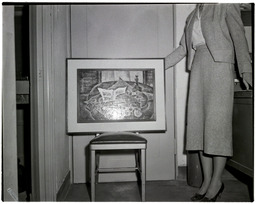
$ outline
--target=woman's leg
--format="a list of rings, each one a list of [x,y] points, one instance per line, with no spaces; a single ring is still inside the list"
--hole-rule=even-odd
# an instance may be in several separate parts
[[[213,162],[214,168],[212,177],[211,182],[208,189],[206,196],[208,198],[212,198],[217,194],[221,187],[222,183],[222,174],[225,167],[226,161],[227,161],[227,157],[215,156],[213,158]]]
[[[211,182],[213,166],[213,160],[211,156],[205,154],[201,151],[199,151],[200,158],[203,171],[203,182],[198,192],[198,194],[202,195],[206,193]]]

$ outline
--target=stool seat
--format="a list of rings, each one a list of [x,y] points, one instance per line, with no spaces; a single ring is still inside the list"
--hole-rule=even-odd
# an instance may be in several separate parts
[[[104,133],[99,136],[95,138],[90,141],[90,144],[121,144],[119,143],[126,144],[135,144],[133,143],[140,144],[146,144],[147,142],[148,141],[144,138],[134,133],[124,132],[116,132],[112,133]]]

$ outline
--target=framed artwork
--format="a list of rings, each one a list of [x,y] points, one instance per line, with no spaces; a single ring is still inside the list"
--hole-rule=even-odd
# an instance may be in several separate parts
[[[69,133],[98,133],[114,131],[152,132],[161,131],[166,131],[165,102],[165,88],[164,65],[164,59],[67,59],[67,127]]]

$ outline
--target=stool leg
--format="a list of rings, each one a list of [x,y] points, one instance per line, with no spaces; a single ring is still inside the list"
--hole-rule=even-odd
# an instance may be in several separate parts
[[[142,197],[142,201],[145,202],[145,191],[146,175],[146,154],[145,149],[142,149],[141,152],[141,187]]]
[[[98,184],[99,176],[98,170],[99,168],[99,153],[95,153],[95,163],[96,161],[95,168],[95,185]]]
[[[135,150],[135,161],[136,165],[135,163],[137,169],[141,169],[140,168],[139,162],[140,164],[139,150]]]
[[[90,160],[91,164],[91,201],[94,202],[95,200],[95,151],[93,150],[91,150],[91,155],[89,156],[91,156]]]

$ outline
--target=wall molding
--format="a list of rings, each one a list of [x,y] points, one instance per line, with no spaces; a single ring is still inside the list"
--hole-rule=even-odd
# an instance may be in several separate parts
[[[56,197],[57,199],[55,200],[60,201],[64,201],[69,190],[71,185],[71,174],[69,170],[58,192],[57,193]]]
[[[178,180],[187,180],[187,166],[178,166],[177,179]]]
[[[31,147],[32,161],[36,161],[36,163],[32,164],[32,201],[54,201],[56,193],[55,185],[56,181],[56,175],[54,159],[54,114],[53,99],[54,93],[52,88],[54,75],[53,77],[52,57],[52,6],[48,5],[35,5],[30,8],[30,48],[31,82],[31,122],[31,133],[33,136],[31,142]]]

